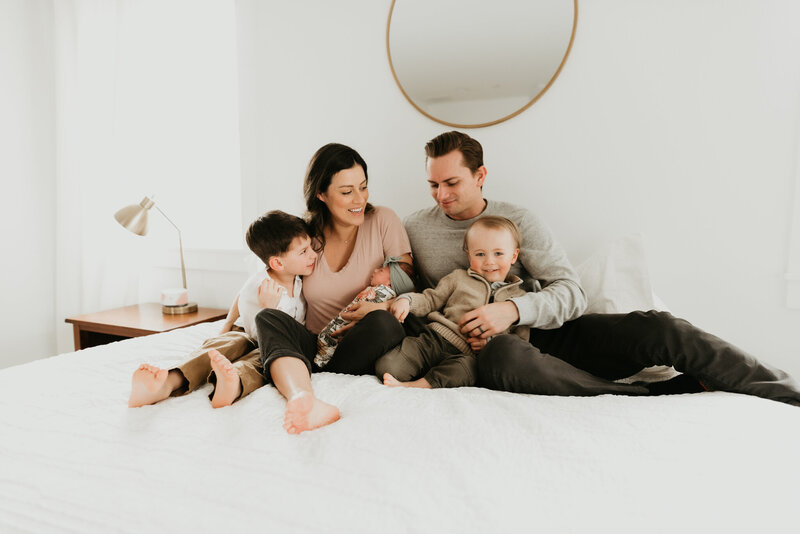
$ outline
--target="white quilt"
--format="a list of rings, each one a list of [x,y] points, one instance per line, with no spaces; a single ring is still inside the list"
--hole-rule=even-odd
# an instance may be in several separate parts
[[[443,390],[389,389],[370,376],[314,375],[313,385],[319,397],[340,407],[343,419],[331,426],[294,436],[281,429],[285,401],[272,386],[265,387],[230,407],[214,411],[208,401],[209,386],[196,393],[138,409],[127,408],[131,374],[141,361],[172,367],[219,328],[219,324],[206,324],[182,330],[98,347],[0,371],[0,532],[512,532],[800,532],[800,409],[775,402],[722,392],[651,398],[620,397],[564,398],[513,394],[474,388]]]

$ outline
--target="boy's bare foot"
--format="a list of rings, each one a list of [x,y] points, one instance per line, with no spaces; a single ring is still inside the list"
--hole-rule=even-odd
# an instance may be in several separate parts
[[[241,382],[238,374],[235,368],[230,361],[215,349],[211,349],[208,354],[210,359],[211,366],[216,375],[216,384],[213,396],[211,402],[213,408],[219,408],[231,405],[241,394]]]
[[[168,374],[168,370],[146,364],[142,364],[133,374],[131,395],[129,401],[129,407],[139,407],[155,403],[165,399],[171,395],[172,389],[167,381]]]
[[[289,434],[298,434],[307,430],[312,430],[332,423],[336,421],[340,418],[340,413],[337,407],[324,402],[318,399],[310,392],[301,392],[287,401],[287,406],[283,426]]]
[[[421,378],[414,381],[404,382],[397,380],[394,376],[389,373],[384,373],[383,378],[383,382],[385,386],[392,387],[403,387],[418,388],[431,389],[431,386],[425,378]]]

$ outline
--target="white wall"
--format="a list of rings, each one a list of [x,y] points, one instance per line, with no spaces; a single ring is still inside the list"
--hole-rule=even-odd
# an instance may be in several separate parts
[[[800,4],[791,0],[674,2],[606,0],[580,2],[578,31],[570,58],[556,83],[532,108],[508,122],[470,132],[484,144],[488,170],[487,196],[527,204],[547,220],[577,263],[605,241],[633,230],[646,235],[654,287],[675,313],[800,377],[800,311],[785,308],[785,279],[800,110],[800,34],[794,27],[800,18]],[[239,2],[240,30],[243,194],[246,200],[245,216],[276,207],[302,212],[301,179],[309,157],[322,144],[335,140],[356,147],[369,163],[371,200],[392,206],[401,216],[431,203],[425,186],[422,148],[426,140],[447,129],[416,112],[396,88],[387,63],[384,41],[390,1],[356,0],[269,3],[243,0]]]
[[[0,336],[3,340],[3,348],[0,352],[0,368],[53,354],[55,350],[54,316],[54,231],[55,221],[54,136],[52,26],[52,3],[46,0],[4,0],[0,5],[0,124],[0,180],[3,192],[3,206],[0,210],[0,247],[2,258],[0,325]]]

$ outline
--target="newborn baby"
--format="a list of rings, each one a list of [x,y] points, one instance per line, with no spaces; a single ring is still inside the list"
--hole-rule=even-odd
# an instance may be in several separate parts
[[[318,351],[314,361],[321,368],[325,366],[331,358],[339,341],[332,334],[351,322],[341,318],[341,313],[350,311],[354,304],[361,301],[381,303],[391,299],[400,294],[414,291],[414,284],[412,280],[413,272],[412,266],[408,263],[400,261],[398,257],[388,257],[382,266],[374,270],[371,276],[369,286],[357,294],[353,301],[338,314],[318,335]]]

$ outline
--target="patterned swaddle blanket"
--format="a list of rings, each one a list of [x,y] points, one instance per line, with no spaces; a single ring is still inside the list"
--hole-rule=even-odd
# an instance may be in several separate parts
[[[343,319],[340,312],[318,335],[318,351],[314,360],[319,367],[323,367],[328,363],[332,356],[339,341],[330,335],[351,322]],[[341,311],[346,312],[350,310],[355,303],[362,301],[381,303],[386,301],[395,297],[396,293],[388,286],[382,284],[377,286],[370,286],[359,292],[350,304]]]

